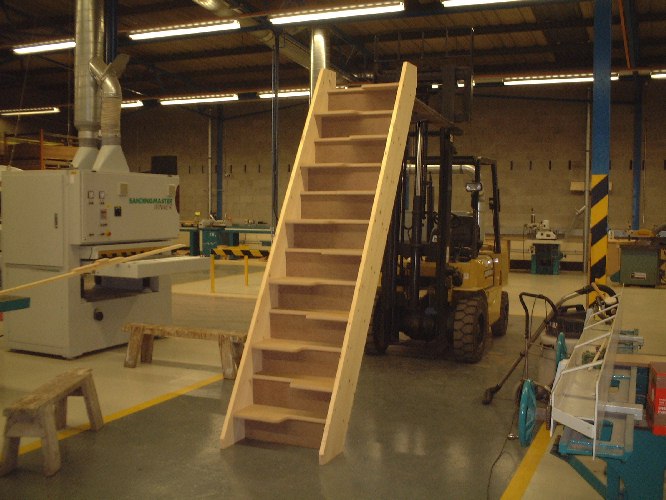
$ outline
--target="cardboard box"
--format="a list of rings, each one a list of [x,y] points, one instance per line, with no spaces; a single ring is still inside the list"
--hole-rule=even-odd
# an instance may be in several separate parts
[[[650,363],[647,405],[647,415],[648,421],[653,430],[653,433],[657,435],[666,435],[666,363],[663,362],[659,363]]]

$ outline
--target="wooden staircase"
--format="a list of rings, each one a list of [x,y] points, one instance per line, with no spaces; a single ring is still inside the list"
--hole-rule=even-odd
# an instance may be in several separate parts
[[[349,89],[336,89],[335,73],[322,69],[316,86],[261,287],[221,434],[221,446],[225,448],[244,438],[319,448],[319,462],[323,465],[342,452],[378,281],[395,194],[415,97],[417,68],[405,62],[399,83],[366,85]]]

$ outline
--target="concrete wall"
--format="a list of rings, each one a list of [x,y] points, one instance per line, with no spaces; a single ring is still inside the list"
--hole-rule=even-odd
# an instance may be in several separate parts
[[[498,161],[502,201],[502,225],[505,232],[520,232],[534,208],[537,220],[549,219],[552,227],[565,231],[582,230],[582,216],[575,217],[575,210],[584,205],[583,192],[571,192],[571,181],[584,181],[586,140],[587,84],[551,87],[478,88],[475,93],[473,121],[463,126],[464,134],[454,140],[459,153],[492,157]],[[192,219],[195,209],[205,214],[207,207],[207,169],[208,117],[175,107],[157,108],[123,114],[123,142],[129,163],[133,170],[148,170],[152,155],[177,154],[181,179],[181,218]],[[271,174],[270,137],[270,103],[231,103],[224,105],[223,152],[224,178],[223,213],[235,222],[270,221]],[[645,169],[642,173],[645,187],[642,198],[642,227],[652,227],[666,222],[666,168],[666,139],[662,131],[666,128],[666,82],[652,80],[645,87],[644,126]],[[610,197],[609,223],[612,228],[625,229],[631,222],[633,172],[629,167],[633,146],[633,82],[615,82],[613,86],[611,172],[612,191]],[[300,138],[306,114],[305,102],[285,102],[280,113],[279,156],[279,193],[283,196]],[[216,133],[213,126],[213,148]]]

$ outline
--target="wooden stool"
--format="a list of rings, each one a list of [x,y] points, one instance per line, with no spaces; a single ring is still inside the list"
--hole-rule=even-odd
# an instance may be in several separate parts
[[[0,476],[8,473],[17,467],[20,437],[40,437],[42,441],[42,452],[44,460],[44,475],[51,476],[61,468],[61,461],[57,434],[57,430],[66,427],[67,401],[68,396],[82,396],[85,402],[91,429],[98,430],[103,426],[103,420],[90,368],[80,368],[61,374],[4,409],[3,413],[7,418],[4,434],[4,441],[0,466]]]
[[[221,361],[224,377],[228,379],[234,379],[244,347],[246,332],[233,331],[205,328],[195,328],[167,325],[136,323],[128,323],[123,326],[123,331],[130,333],[126,358],[124,366],[130,368],[136,368],[140,352],[142,363],[152,363],[154,336],[185,338],[204,340],[217,340],[219,346]]]

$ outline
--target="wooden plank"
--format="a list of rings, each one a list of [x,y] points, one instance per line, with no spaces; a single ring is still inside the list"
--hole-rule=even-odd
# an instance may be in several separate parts
[[[237,411],[234,415],[235,418],[239,418],[256,421],[275,424],[284,422],[290,420],[323,424],[325,419],[315,415],[312,411],[283,408],[274,406],[252,404]]]
[[[308,219],[348,219],[352,220],[369,218],[373,203],[375,191],[361,191],[353,192],[335,191],[325,192],[318,191],[316,192],[305,192],[301,194],[302,217]]]
[[[245,340],[247,333],[242,331],[237,331],[207,328],[200,328],[157,324],[135,323],[125,323],[122,328],[122,332],[131,332],[136,328],[140,328],[143,335],[183,338],[206,340],[218,340],[221,336],[229,338],[238,342],[241,342]]]
[[[286,254],[312,254],[321,255],[344,256],[356,256],[360,257],[362,254],[362,249],[319,249],[297,248],[286,249]]]
[[[276,375],[259,372],[254,375],[254,379],[269,380],[287,383],[294,389],[331,393],[334,385],[334,377],[322,377],[297,374],[292,374]]]
[[[321,445],[319,451],[319,464],[328,463],[343,450],[370,319],[385,246],[376,242],[386,240],[401,164],[409,129],[416,89],[416,69],[411,63],[404,63],[386,148],[383,158],[379,183],[370,224],[364,246],[364,250],[344,343]]]
[[[297,353],[291,353],[275,351],[261,351],[260,355],[262,367],[261,372],[277,375],[297,374],[307,376],[330,377],[334,377],[337,369],[339,357],[339,353],[324,352],[318,351],[304,351]]]
[[[92,370],[88,368],[80,368],[60,374],[23,397],[19,399],[4,409],[4,415],[9,415],[14,412],[35,412],[48,403],[57,401],[70,394],[76,388],[80,387],[83,381],[91,375]]]
[[[343,253],[301,252],[294,251],[286,253],[287,276],[297,276],[355,281],[357,280],[361,256],[360,251],[356,254]]]
[[[318,136],[316,114],[329,109],[328,92],[336,87],[336,74],[329,70],[322,70],[318,76],[304,128],[279,218],[271,252],[258,294],[257,302],[249,328],[245,348],[247,354],[255,341],[259,341],[269,335],[270,327],[270,312],[275,306],[272,302],[271,288],[268,283],[269,278],[285,275],[285,250],[288,246],[288,234],[292,228],[287,227],[286,220],[300,218],[300,193],[304,190],[307,174],[303,175],[301,171],[301,165],[315,163],[315,154],[314,141]],[[245,437],[245,422],[241,419],[233,416],[239,409],[251,405],[253,401],[252,378],[254,373],[262,370],[263,359],[259,356],[243,355],[240,364],[220,437],[220,445],[224,449]]]
[[[262,422],[249,421],[245,424],[246,430],[246,437],[250,439],[302,447],[317,449],[320,446],[323,429],[323,424],[319,423],[293,421],[289,420],[279,424],[270,424]]]
[[[297,309],[274,308],[270,310],[271,314],[275,314],[294,315],[303,316],[307,319],[326,321],[343,322],[347,322],[349,314],[348,311],[335,310],[323,311],[324,310],[316,311],[312,311]]]
[[[256,375],[253,379],[254,405],[273,406],[290,410],[303,411],[308,412],[309,416],[324,420],[330,403],[330,398],[331,392],[321,391],[312,391],[292,388],[288,382],[283,380],[269,380],[265,378],[257,378]]]
[[[340,353],[342,347],[324,342],[302,340],[286,339],[273,338],[271,339],[267,339],[254,343],[252,347],[258,350],[268,350],[295,353],[310,350],[315,351]]]
[[[275,285],[282,285],[301,286],[312,287],[325,285],[334,286],[355,286],[357,280],[350,280],[328,279],[313,277],[287,276],[283,277],[270,279],[269,283]]]

